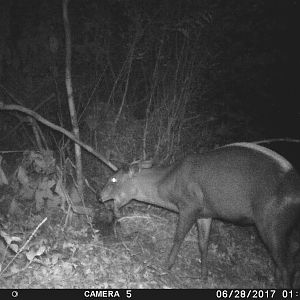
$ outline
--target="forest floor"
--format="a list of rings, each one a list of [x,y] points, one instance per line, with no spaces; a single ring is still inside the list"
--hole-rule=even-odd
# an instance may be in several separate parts
[[[208,256],[208,275],[206,279],[201,278],[201,264],[198,246],[196,226],[187,235],[175,263],[170,272],[163,267],[172,245],[177,216],[167,211],[142,204],[135,204],[129,206],[113,228],[103,235],[86,222],[79,222],[74,226],[63,228],[61,224],[53,222],[38,233],[31,243],[31,250],[20,254],[10,263],[15,254],[7,249],[4,260],[1,258],[2,274],[0,278],[0,288],[66,288],[129,289],[142,288],[154,289],[158,288],[187,289],[216,288],[275,288],[273,272],[274,268],[272,260],[253,227],[241,227],[217,221],[213,222],[210,236]],[[4,258],[4,242],[2,242],[1,253]],[[18,233],[15,229],[14,234],[10,231],[11,238]],[[36,252],[31,252],[34,247]],[[63,220],[57,216],[57,220]]]

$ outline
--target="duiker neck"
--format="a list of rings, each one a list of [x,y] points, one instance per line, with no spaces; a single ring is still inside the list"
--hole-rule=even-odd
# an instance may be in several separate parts
[[[160,198],[158,192],[158,188],[159,182],[168,171],[168,168],[152,168],[148,169],[141,169],[140,173],[136,174],[135,182],[135,186],[138,191],[135,200],[155,205],[178,213],[178,208],[173,204],[167,201]]]

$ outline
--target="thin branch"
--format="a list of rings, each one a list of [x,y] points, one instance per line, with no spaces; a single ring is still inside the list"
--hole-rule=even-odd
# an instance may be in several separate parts
[[[35,234],[41,226],[42,224],[46,222],[47,218],[48,217],[44,218],[42,222],[40,222],[36,228],[30,236],[29,238],[19,250],[16,254],[12,259],[1,272],[0,275],[1,276],[8,268],[14,261],[18,256],[25,248],[31,240]]]
[[[7,133],[4,137],[0,139],[0,141],[2,141],[8,138],[11,138],[12,133],[18,129],[25,121],[26,120],[21,120],[16,126]],[[35,107],[31,110],[35,111],[39,110],[43,105],[54,98],[55,94],[53,92],[51,95],[46,98],[46,99],[41,102]],[[0,86],[0,87],[4,89],[12,99],[16,102],[20,105],[23,105],[18,103],[20,103],[21,102],[17,100],[15,96],[10,93],[1,85]]]
[[[29,115],[34,118],[38,121],[51,128],[54,130],[59,132],[65,135],[73,141],[79,145],[99,159],[114,171],[117,171],[117,167],[107,160],[104,156],[97,152],[91,147],[79,140],[70,132],[59,126],[55,124],[54,124],[41,116],[37,113],[31,110],[21,106],[17,105],[4,105],[3,102],[0,102],[0,110],[10,110],[8,111],[14,110],[19,111],[28,115]]]
[[[285,138],[271,138],[273,139],[268,139],[257,141],[249,142],[251,143],[260,144],[264,143],[281,142],[291,142],[300,143],[300,140],[299,139]]]
[[[104,76],[105,72],[106,72],[107,66],[104,69],[104,70],[101,75],[98,79],[92,91],[90,96],[88,97],[87,102],[83,110],[79,116],[78,119],[79,125],[81,120],[81,119],[87,107],[88,107],[91,100],[101,81]]]

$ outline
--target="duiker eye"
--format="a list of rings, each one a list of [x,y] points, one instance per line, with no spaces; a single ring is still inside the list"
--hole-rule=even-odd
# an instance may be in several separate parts
[[[111,180],[111,182],[116,183],[117,181],[118,180],[114,177],[112,177]]]

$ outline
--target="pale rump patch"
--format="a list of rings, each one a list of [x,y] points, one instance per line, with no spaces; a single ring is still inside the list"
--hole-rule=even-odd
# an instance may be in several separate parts
[[[290,162],[284,158],[284,157],[277,153],[265,147],[258,145],[254,143],[241,142],[239,143],[234,143],[226,145],[220,148],[234,146],[238,146],[247,148],[255,150],[265,154],[266,155],[274,159],[274,161],[276,161],[282,169],[283,171],[287,172],[291,170],[293,168]]]

